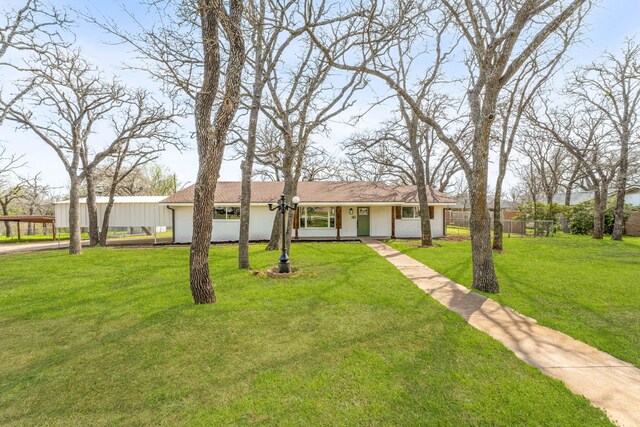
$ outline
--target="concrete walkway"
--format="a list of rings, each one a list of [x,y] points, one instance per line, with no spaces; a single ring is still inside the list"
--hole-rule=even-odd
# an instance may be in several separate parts
[[[16,253],[36,251],[55,249],[62,248],[67,248],[70,242],[66,241],[54,242],[50,241],[48,242],[36,243],[32,242],[28,243],[6,243],[0,244],[0,254],[11,253]]]
[[[621,426],[640,426],[640,369],[560,332],[538,325],[536,321],[452,281],[412,258],[374,239],[362,239],[366,244],[388,260],[415,284],[446,307],[462,316],[471,325],[501,342],[521,359],[549,376],[561,380],[575,393],[585,396],[595,406],[605,411],[610,419]]]
[[[57,241],[11,243],[4,243],[0,244],[0,254],[31,252],[47,250],[66,249],[69,247],[69,240],[62,240],[59,242]],[[134,246],[151,247],[155,245],[156,243],[152,237],[146,238],[132,238],[108,239],[106,243],[110,246]],[[157,244],[162,244],[171,243],[171,238],[157,238]],[[84,239],[81,244],[84,246],[89,246],[89,241]]]

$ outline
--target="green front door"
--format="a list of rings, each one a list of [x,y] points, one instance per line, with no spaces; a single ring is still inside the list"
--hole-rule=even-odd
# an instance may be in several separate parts
[[[357,207],[357,236],[370,236],[370,208],[366,207]]]

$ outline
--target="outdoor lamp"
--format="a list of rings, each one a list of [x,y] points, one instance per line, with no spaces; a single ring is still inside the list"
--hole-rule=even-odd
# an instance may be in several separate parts
[[[294,196],[292,199],[293,206],[286,205],[285,196],[283,193],[279,198],[278,204],[274,207],[272,203],[268,203],[269,211],[278,210],[282,216],[282,232],[281,255],[279,261],[279,273],[290,273],[290,266],[289,257],[287,253],[286,240],[286,214],[287,210],[295,210],[300,201],[299,196]]]
[[[349,215],[353,215],[353,208],[350,208],[349,211]]]

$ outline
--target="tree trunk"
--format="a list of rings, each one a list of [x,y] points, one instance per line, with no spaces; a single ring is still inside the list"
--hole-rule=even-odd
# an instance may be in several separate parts
[[[107,244],[107,239],[110,220],[110,215],[115,199],[115,193],[116,187],[115,183],[110,187],[109,198],[105,208],[101,230],[99,241],[99,245],[106,246]]]
[[[494,199],[494,205],[493,228],[493,242],[492,249],[498,251],[503,251],[503,226],[501,218],[501,181],[498,182],[496,187]]]
[[[263,20],[265,12],[265,1],[260,1],[260,19],[254,30],[257,35],[255,39],[254,52],[254,77],[252,91],[252,102],[250,108],[246,152],[245,157],[241,165],[242,174],[240,216],[240,224],[238,250],[238,264],[240,269],[250,269],[249,246],[250,211],[251,193],[251,185],[255,155],[257,135],[258,119],[261,105],[262,95],[265,84],[263,80],[263,65],[264,60],[262,44]]]
[[[492,255],[490,228],[490,217],[486,201],[486,193],[475,191],[471,193],[471,205],[470,228],[472,251],[473,283],[472,288],[487,292],[495,293],[499,292],[498,280],[495,273]]]
[[[35,234],[34,224],[32,223],[28,223],[27,226],[27,235],[31,236]],[[30,206],[29,211],[29,215],[34,215],[34,210],[33,206]]]
[[[89,230],[89,237],[90,239],[89,246],[95,246],[99,244],[100,236],[98,226],[98,213],[96,199],[93,171],[89,170],[86,173],[87,194],[86,203],[88,212]]]
[[[546,219],[548,220],[552,220],[553,216],[552,214],[553,200],[553,195],[552,193],[548,193],[546,194],[547,202],[547,212]]]
[[[418,196],[420,209],[421,231],[421,245],[425,247],[429,247],[433,246],[432,234],[431,230],[430,217],[430,212],[427,193],[426,185],[423,180],[422,184],[418,184]]]
[[[204,46],[204,65],[202,86],[196,95],[195,108],[194,112],[199,165],[194,194],[193,233],[190,254],[190,287],[195,304],[207,304],[216,302],[215,295],[209,269],[209,248],[212,234],[215,191],[223,156],[228,130],[237,109],[240,95],[242,70],[244,66],[244,41],[241,29],[242,11],[242,1],[231,0],[228,12],[224,10],[221,2],[208,3],[200,0],[199,7],[202,38]],[[218,29],[219,22],[225,27],[225,23],[217,17],[228,13],[228,21],[224,20],[229,26],[223,30],[229,42],[228,51],[228,64],[225,75],[225,90],[217,110],[214,123],[211,122],[212,109],[216,100],[221,73],[220,64],[220,45]]]
[[[4,221],[5,232],[5,236],[8,238],[12,237],[12,232],[11,223],[8,221]],[[8,203],[2,203],[0,200],[0,207],[2,208],[2,212],[3,216],[7,216],[9,215],[8,210]]]
[[[566,190],[564,204],[567,209],[570,205],[571,207],[571,202],[572,188],[573,182],[571,182],[569,186],[568,186]],[[568,221],[566,213],[567,212],[563,213],[563,232],[566,233],[570,233],[569,221]]]
[[[474,126],[472,157],[473,161],[470,173],[467,177],[471,199],[470,231],[471,237],[473,274],[472,288],[487,292],[495,293],[499,292],[498,280],[495,272],[492,255],[490,217],[487,204],[489,146],[492,122],[495,116],[495,108],[499,91],[495,81],[487,84],[484,102],[480,102],[480,95],[475,88],[468,92],[469,103],[471,112],[470,116]]]
[[[535,193],[533,193],[533,198],[532,196],[533,204],[533,210],[534,234],[533,232],[534,237],[537,236],[538,231],[536,226],[537,224],[538,214],[537,197]],[[525,233],[526,231],[526,224],[525,226]]]
[[[285,134],[283,137],[285,146],[284,147],[282,170],[284,184],[283,185],[283,192],[287,204],[290,204],[295,191],[297,187],[297,182],[294,183],[295,180],[293,172],[294,154],[295,147],[291,135]],[[282,233],[281,228],[281,219],[277,213],[276,213],[269,242],[266,248],[267,251],[276,250],[280,248],[281,237]],[[288,240],[290,240],[291,232],[291,227],[288,227],[287,234]],[[299,141],[298,140],[298,150],[303,142]],[[298,167],[302,165],[297,165]]]
[[[215,303],[216,299],[209,270],[209,247],[211,240],[213,223],[212,223],[214,208],[214,196],[218,172],[214,172],[216,162],[201,161],[195,186],[193,222],[193,234],[190,255],[190,285],[195,304],[202,304]]]
[[[238,248],[238,265],[240,269],[250,269],[249,246],[250,207],[251,197],[251,187],[253,164],[253,157],[250,161],[248,153],[241,166],[242,172],[240,215],[240,224]],[[255,152],[255,139],[254,141],[253,151]]]
[[[282,231],[281,224],[282,220],[279,212],[276,211],[276,213],[269,242],[266,249],[270,251],[275,250],[281,249]],[[285,196],[285,202],[289,205],[291,205],[291,200],[297,189],[297,182],[295,182],[293,174],[289,172],[285,172],[283,175],[284,181],[283,193]],[[286,236],[287,240],[286,244],[289,248],[291,240],[292,225],[293,225],[292,219],[293,215],[290,216],[287,221],[287,231]]]
[[[408,136],[409,140],[410,150],[414,167],[419,205],[420,209],[421,233],[421,245],[425,247],[429,247],[433,246],[427,189],[425,173],[425,167],[421,157],[418,142],[418,119],[414,113],[410,119],[406,119],[409,132]]]
[[[281,222],[280,213],[276,210],[273,222],[272,229],[269,241],[265,249],[269,251],[279,250],[280,246],[281,236],[282,231],[281,230]]]
[[[594,182],[594,225],[592,235],[592,239],[603,239],[604,212],[602,208],[602,202],[601,204],[602,196],[599,182]]]
[[[112,209],[114,201],[114,198],[110,196],[109,200],[105,208],[103,220],[99,238],[99,244],[106,247],[107,243],[108,232],[110,220],[110,213]]]
[[[628,172],[629,140],[629,136],[626,131],[621,137],[620,164],[618,174],[617,190],[614,225],[611,238],[615,240],[621,241],[624,230],[624,210]]]
[[[70,254],[81,254],[82,252],[81,233],[79,216],[80,218],[79,205],[79,190],[80,184],[78,176],[70,176],[70,195],[69,218],[69,230],[70,234],[69,251]]]

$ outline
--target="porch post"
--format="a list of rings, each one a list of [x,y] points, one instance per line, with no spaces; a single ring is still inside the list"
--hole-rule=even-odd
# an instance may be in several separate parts
[[[450,212],[450,208],[443,208],[443,236],[446,237],[447,235],[447,220],[446,216],[447,212]]]
[[[395,239],[395,215],[396,217],[395,209],[396,211],[395,206],[391,206],[391,238],[394,239]]]
[[[336,224],[336,238],[337,240],[341,240],[340,234],[340,230],[342,225],[342,207],[340,206],[336,206],[335,208],[336,216],[336,220],[335,218]]]

